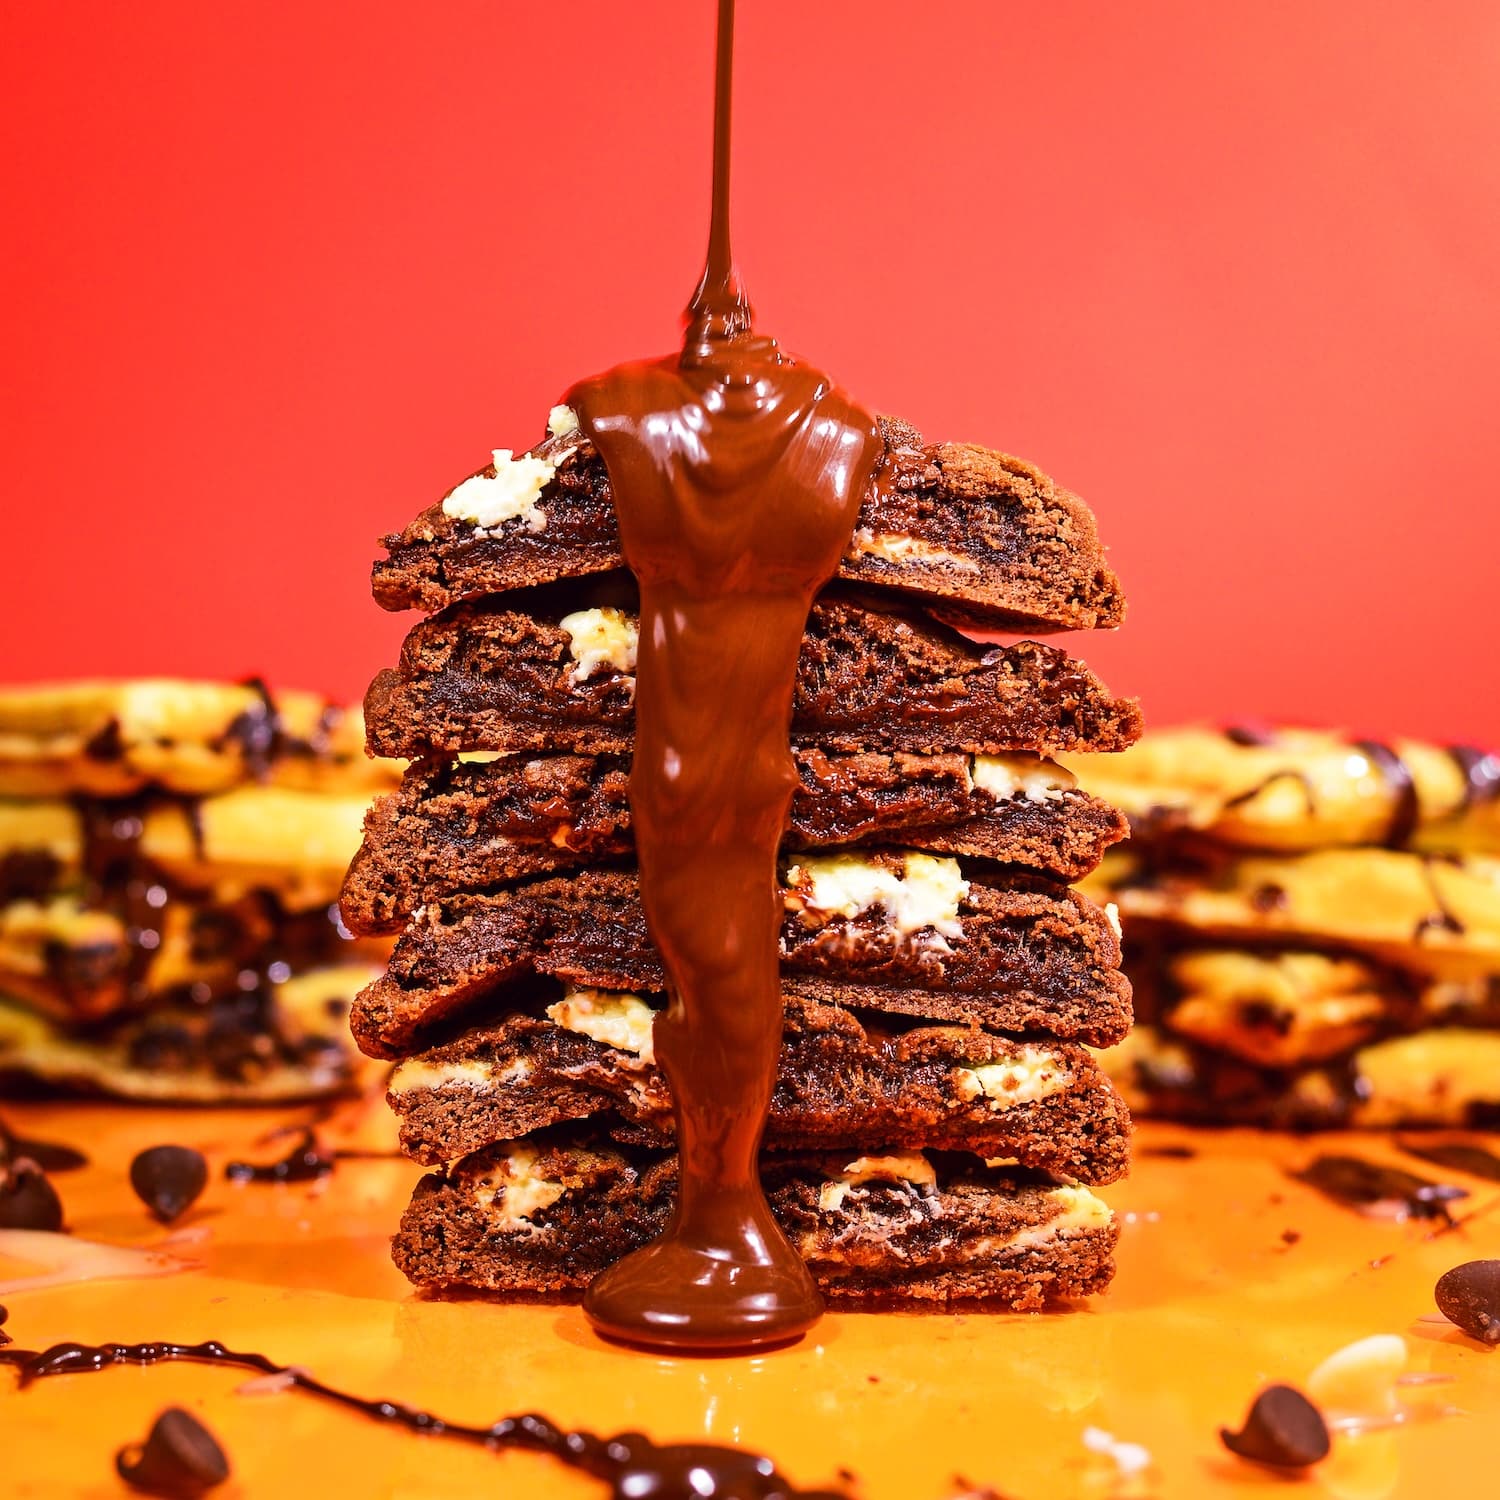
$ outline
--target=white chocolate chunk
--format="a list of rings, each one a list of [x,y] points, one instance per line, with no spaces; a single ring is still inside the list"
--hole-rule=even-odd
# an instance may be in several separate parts
[[[980,755],[971,756],[970,777],[973,785],[999,801],[1020,795],[1033,802],[1058,801],[1078,784],[1074,774],[1059,764],[1039,756],[1019,754]]]
[[[970,890],[956,860],[909,852],[904,855],[899,872],[882,863],[849,854],[804,859],[787,870],[786,880],[806,910],[850,918],[878,906],[886,912],[890,925],[904,937],[928,927],[948,938],[962,936],[958,907]]]
[[[560,621],[561,628],[569,634],[569,651],[575,663],[570,678],[576,683],[586,681],[603,667],[621,674],[633,674],[637,663],[638,627],[634,619],[617,608],[595,608],[570,613]]]
[[[555,437],[561,437],[579,429],[579,420],[575,411],[567,405],[559,404],[550,409],[547,425],[548,433]]]
[[[1048,1098],[1069,1088],[1074,1081],[1074,1075],[1060,1063],[1055,1053],[1034,1044],[1023,1044],[1008,1061],[954,1070],[955,1088],[960,1097],[970,1101],[982,1097],[987,1099],[992,1110],[998,1111]]]
[[[929,1160],[919,1152],[880,1156],[861,1157],[850,1163],[836,1178],[825,1183],[820,1192],[819,1205],[821,1211],[835,1211],[841,1207],[851,1188],[873,1180],[908,1183],[920,1187],[936,1187],[936,1174]]]
[[[655,1013],[638,995],[587,988],[572,988],[567,991],[563,1000],[547,1007],[546,1014],[557,1025],[611,1047],[633,1054],[646,1064],[654,1061],[653,1028]]]
[[[492,1222],[503,1227],[511,1227],[528,1220],[536,1213],[556,1202],[567,1189],[564,1183],[545,1178],[536,1171],[536,1152],[529,1147],[517,1146],[490,1171],[473,1183],[472,1190],[476,1203],[489,1213]]]
[[[1060,1208],[1059,1214],[1044,1224],[1022,1231],[1008,1242],[1012,1246],[1022,1248],[1045,1244],[1061,1234],[1104,1229],[1112,1222],[1112,1212],[1105,1203],[1085,1187],[1070,1185],[1050,1189],[1046,1196]]]
[[[890,562],[912,561],[936,564],[946,564],[968,571],[978,571],[979,564],[972,559],[953,553],[917,537],[900,533],[878,533],[868,528],[862,528],[854,533],[849,551],[850,556],[864,555],[877,557]]]
[[[550,460],[532,456],[514,457],[510,449],[493,451],[494,476],[478,474],[462,482],[442,501],[444,515],[469,522],[482,531],[492,531],[511,519],[522,518],[527,531],[545,530],[546,518],[538,503],[545,486],[555,476],[557,465]]]
[[[518,1080],[531,1072],[531,1064],[524,1059],[516,1059],[504,1069],[497,1069],[488,1063],[472,1059],[442,1063],[434,1063],[419,1058],[403,1060],[393,1071],[387,1086],[387,1093],[393,1096],[450,1086],[479,1090]]]

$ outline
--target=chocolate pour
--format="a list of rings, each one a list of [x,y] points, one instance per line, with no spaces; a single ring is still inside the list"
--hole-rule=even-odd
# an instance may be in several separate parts
[[[215,1340],[196,1344],[157,1342],[89,1345],[63,1342],[43,1351],[0,1348],[0,1364],[17,1368],[22,1390],[39,1379],[68,1374],[96,1373],[118,1364],[147,1365],[175,1361],[228,1365],[280,1378],[288,1385],[370,1418],[424,1434],[476,1444],[495,1451],[518,1450],[546,1454],[609,1485],[612,1500],[689,1500],[701,1496],[732,1500],[848,1500],[837,1491],[799,1491],[763,1456],[712,1444],[657,1445],[638,1432],[606,1437],[563,1430],[541,1415],[507,1416],[487,1427],[455,1423],[400,1402],[362,1398],[321,1382],[298,1367],[279,1365],[261,1353],[233,1351]]]
[[[772,1219],[757,1177],[757,1149],[769,1105],[782,1026],[777,951],[776,853],[797,781],[788,743],[795,664],[813,595],[831,578],[852,535],[860,501],[881,447],[877,424],[819,372],[753,332],[751,308],[734,267],[729,234],[730,104],[734,3],[720,0],[717,35],[713,205],[706,269],[690,304],[682,354],[625,366],[576,386],[565,398],[606,464],[618,515],[623,553],[640,586],[640,641],[636,683],[636,754],[629,785],[643,902],[668,975],[669,1006],[655,1023],[655,1047],[675,1094],[681,1171],[678,1203],[666,1235],[603,1274],[589,1289],[584,1307],[600,1332],[630,1341],[680,1349],[745,1347],[794,1338],[817,1320],[822,1304],[805,1266]]]

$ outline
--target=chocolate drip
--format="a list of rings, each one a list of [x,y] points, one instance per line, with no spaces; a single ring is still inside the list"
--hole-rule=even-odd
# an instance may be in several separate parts
[[[23,1157],[35,1162],[46,1173],[64,1173],[89,1165],[89,1159],[85,1153],[65,1143],[24,1138],[14,1135],[5,1122],[0,1118],[0,1166]]]
[[[39,1379],[60,1375],[98,1372],[118,1364],[147,1365],[175,1361],[221,1364],[256,1371],[367,1417],[418,1433],[476,1444],[495,1451],[520,1450],[549,1455],[568,1467],[608,1483],[611,1500],[691,1500],[698,1495],[726,1500],[848,1500],[838,1491],[795,1489],[766,1457],[713,1444],[656,1444],[639,1432],[607,1437],[563,1430],[544,1416],[532,1414],[505,1417],[487,1427],[450,1422],[434,1414],[395,1401],[363,1398],[321,1382],[298,1367],[279,1365],[261,1353],[235,1351],[214,1340],[196,1344],[157,1342],[89,1345],[63,1342],[43,1351],[8,1348],[0,1350],[0,1362],[17,1368],[22,1390]]]
[[[1464,789],[1460,811],[1466,811],[1477,805],[1500,799],[1500,756],[1466,746],[1450,746],[1447,752],[1457,765],[1464,778]]]
[[[1363,740],[1354,742],[1354,747],[1366,756],[1381,776],[1393,800],[1392,812],[1383,841],[1388,848],[1401,849],[1408,845],[1420,819],[1420,804],[1412,772],[1400,755],[1389,745],[1374,740]]]
[[[817,1319],[822,1303],[805,1266],[771,1216],[757,1176],[758,1146],[771,1097],[782,1026],[777,950],[776,853],[797,780],[788,744],[795,665],[813,596],[838,568],[881,446],[878,426],[822,373],[782,353],[775,340],[756,334],[730,250],[728,206],[733,0],[719,0],[712,217],[706,270],[689,306],[682,355],[619,368],[576,387],[566,398],[609,471],[625,558],[640,584],[640,643],[636,682],[636,754],[629,787],[644,907],[668,976],[669,1006],[655,1023],[655,1049],[675,1093],[681,1170],[678,1202],[667,1234],[598,1278],[584,1303],[597,1328],[611,1336],[673,1348],[745,1347],[796,1337]]]

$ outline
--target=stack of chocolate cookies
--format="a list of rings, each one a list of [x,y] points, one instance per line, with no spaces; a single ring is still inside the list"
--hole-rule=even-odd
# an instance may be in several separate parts
[[[79,1090],[160,1102],[267,1102],[328,1096],[351,1086],[359,1057],[347,1043],[347,1011],[352,995],[377,973],[390,945],[352,937],[337,918],[336,895],[372,793],[395,783],[400,767],[365,758],[361,717],[307,693],[272,696],[262,685],[168,680],[76,683],[0,690],[0,1088]]]
[[[791,738],[799,782],[781,860],[786,1037],[765,1140],[763,1175],[772,1206],[826,1292],[854,1297],[983,1298],[1023,1308],[1106,1284],[1116,1229],[1092,1188],[1121,1176],[1128,1162],[1128,1113],[1085,1046],[1118,1043],[1130,1025],[1130,997],[1111,916],[1070,889],[1126,831],[1123,819],[1049,758],[1055,751],[1117,751],[1137,738],[1140,714],[1061,650],[1039,643],[979,646],[953,623],[1017,632],[1116,625],[1123,605],[1086,506],[1027,464],[974,446],[929,446],[906,424],[882,422],[885,450],[838,578],[813,605],[798,666]],[[640,905],[627,792],[632,750],[636,617],[604,467],[567,408],[555,408],[543,443],[519,459],[506,451],[387,542],[373,588],[385,608],[434,611],[408,634],[398,668],[378,675],[365,701],[371,752],[412,761],[399,790],[375,803],[343,893],[344,920],[358,934],[401,934],[387,972],[356,999],[352,1029],[365,1052],[397,1062],[388,1092],[408,1155],[437,1169],[420,1182],[393,1245],[397,1263],[414,1282],[523,1295],[572,1291],[665,1227],[674,1187],[672,1098],[651,1049],[666,980]]]
[[[1135,833],[1128,850],[1111,853],[1089,884],[1098,897],[1120,905],[1141,1026],[1104,1060],[1137,1109],[1185,1119],[1291,1127],[1495,1125],[1500,1122],[1500,758],[1471,748],[1358,740],[1325,731],[1191,728],[1154,732],[1121,757],[1076,757],[1069,762],[1084,784],[1127,810]]]

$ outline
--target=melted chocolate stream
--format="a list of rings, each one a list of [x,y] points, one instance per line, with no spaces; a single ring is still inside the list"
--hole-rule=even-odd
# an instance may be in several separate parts
[[[788,744],[795,665],[813,595],[835,573],[881,445],[875,421],[817,371],[752,331],[750,306],[733,267],[728,221],[730,89],[734,4],[719,0],[712,214],[707,265],[690,305],[682,354],[625,366],[576,386],[565,398],[604,460],[612,485],[625,557],[640,585],[640,640],[636,687],[636,749],[630,785],[643,903],[668,974],[669,1006],[655,1024],[655,1047],[675,1094],[681,1171],[678,1203],[666,1235],[603,1274],[590,1288],[584,1307],[599,1330],[616,1338],[679,1349],[751,1346],[793,1338],[817,1320],[822,1304],[805,1266],[771,1217],[757,1176],[757,1150],[772,1091],[783,1017],[778,977],[776,854],[797,779]]]
[[[458,1424],[400,1402],[362,1398],[325,1384],[297,1367],[279,1365],[261,1353],[235,1351],[214,1340],[196,1344],[157,1342],[89,1345],[62,1342],[44,1351],[0,1348],[0,1363],[17,1367],[22,1389],[41,1378],[78,1373],[96,1373],[118,1364],[148,1365],[176,1361],[229,1365],[284,1379],[286,1384],[371,1418],[415,1432],[477,1444],[496,1451],[521,1450],[550,1455],[567,1466],[609,1483],[612,1500],[691,1500],[698,1496],[731,1500],[848,1500],[838,1492],[796,1490],[764,1456],[712,1444],[657,1445],[638,1432],[605,1438],[584,1432],[566,1432],[541,1415],[507,1416],[487,1427]]]

